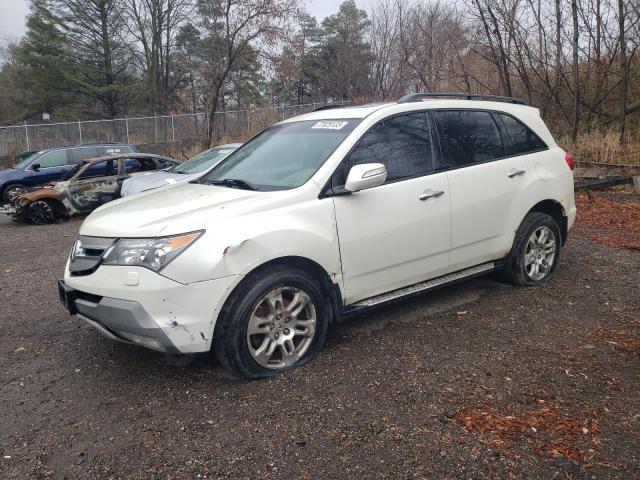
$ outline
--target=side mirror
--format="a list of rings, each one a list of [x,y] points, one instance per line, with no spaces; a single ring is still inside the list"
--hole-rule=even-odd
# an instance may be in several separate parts
[[[380,163],[372,163],[368,164],[355,165],[350,170],[345,185],[345,189],[350,192],[355,192],[384,184],[387,177],[387,171],[385,166]]]
[[[31,167],[33,171],[39,172],[38,171],[40,170],[40,164],[38,163],[34,163]]]

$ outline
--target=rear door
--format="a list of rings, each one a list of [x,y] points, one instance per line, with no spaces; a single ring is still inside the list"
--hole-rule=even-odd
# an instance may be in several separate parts
[[[450,241],[450,221],[449,188],[446,173],[433,173],[433,159],[434,153],[429,116],[422,111],[389,118],[375,126],[364,136],[345,159],[332,180],[334,190],[343,186],[350,167],[365,163],[383,163],[387,168],[388,176],[385,184],[355,193],[333,197],[339,238],[344,284],[347,304],[444,274],[448,268]]]
[[[534,178],[526,156],[511,156],[508,143],[503,140],[504,133],[499,126],[499,121],[492,112],[479,110],[441,110],[433,112],[439,134],[441,149],[449,167],[448,176],[451,193],[452,235],[451,263],[450,269],[454,271],[506,256],[511,248],[515,232],[524,214],[531,205],[534,198]]]

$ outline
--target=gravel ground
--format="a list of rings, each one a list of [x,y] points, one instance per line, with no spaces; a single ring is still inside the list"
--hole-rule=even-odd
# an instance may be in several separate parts
[[[563,251],[557,276],[543,288],[521,289],[506,285],[489,276],[380,309],[331,328],[324,351],[315,362],[274,380],[248,382],[235,379],[204,357],[173,357],[108,341],[67,313],[58,303],[55,283],[82,220],[77,220],[45,227],[0,224],[0,339],[0,429],[0,478],[462,478],[639,478],[640,470],[640,252],[593,243],[577,228]]]

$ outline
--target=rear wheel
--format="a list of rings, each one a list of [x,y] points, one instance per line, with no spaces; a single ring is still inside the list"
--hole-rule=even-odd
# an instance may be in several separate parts
[[[519,286],[535,286],[549,281],[557,267],[561,244],[561,234],[559,226],[550,215],[538,212],[530,212],[524,219],[516,233],[513,246],[507,258],[505,269],[505,274],[508,280]]]
[[[38,200],[29,205],[28,209],[28,217],[30,221],[34,224],[39,225],[49,224],[54,222],[56,218],[55,212],[53,208],[47,201],[43,200]]]
[[[236,375],[248,378],[264,378],[274,376],[307,363],[319,353],[325,339],[329,315],[329,308],[315,279],[302,271],[277,265],[262,275],[248,278],[238,289],[225,314],[219,319],[214,336],[214,351],[220,363],[230,368]]]

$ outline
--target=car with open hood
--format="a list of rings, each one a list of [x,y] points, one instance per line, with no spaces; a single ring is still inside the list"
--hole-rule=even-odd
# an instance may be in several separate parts
[[[556,143],[538,110],[517,99],[466,94],[411,94],[394,102],[319,110],[274,124],[235,151],[199,179],[103,204],[84,220],[57,288],[65,308],[109,338],[164,352],[181,353],[211,352],[236,374],[248,378],[270,377],[307,363],[320,352],[330,323],[385,304],[498,270],[514,285],[536,287],[552,280],[561,251],[575,218],[572,158]]]
[[[12,195],[11,202],[0,209],[4,213],[10,215],[14,221],[26,221],[36,224],[47,224],[59,219],[82,213],[87,213],[104,204],[120,197],[121,185],[126,179],[149,172],[153,172],[178,166],[179,162],[171,158],[152,154],[128,152],[86,160],[69,171],[63,180],[49,183],[43,187],[24,190]]]
[[[197,178],[215,166],[230,154],[242,145],[241,143],[232,143],[217,146],[202,152],[190,159],[180,164],[168,169],[158,172],[149,172],[129,178],[123,182],[121,192],[121,197],[126,197],[134,194],[159,188],[164,186],[187,182]]]

